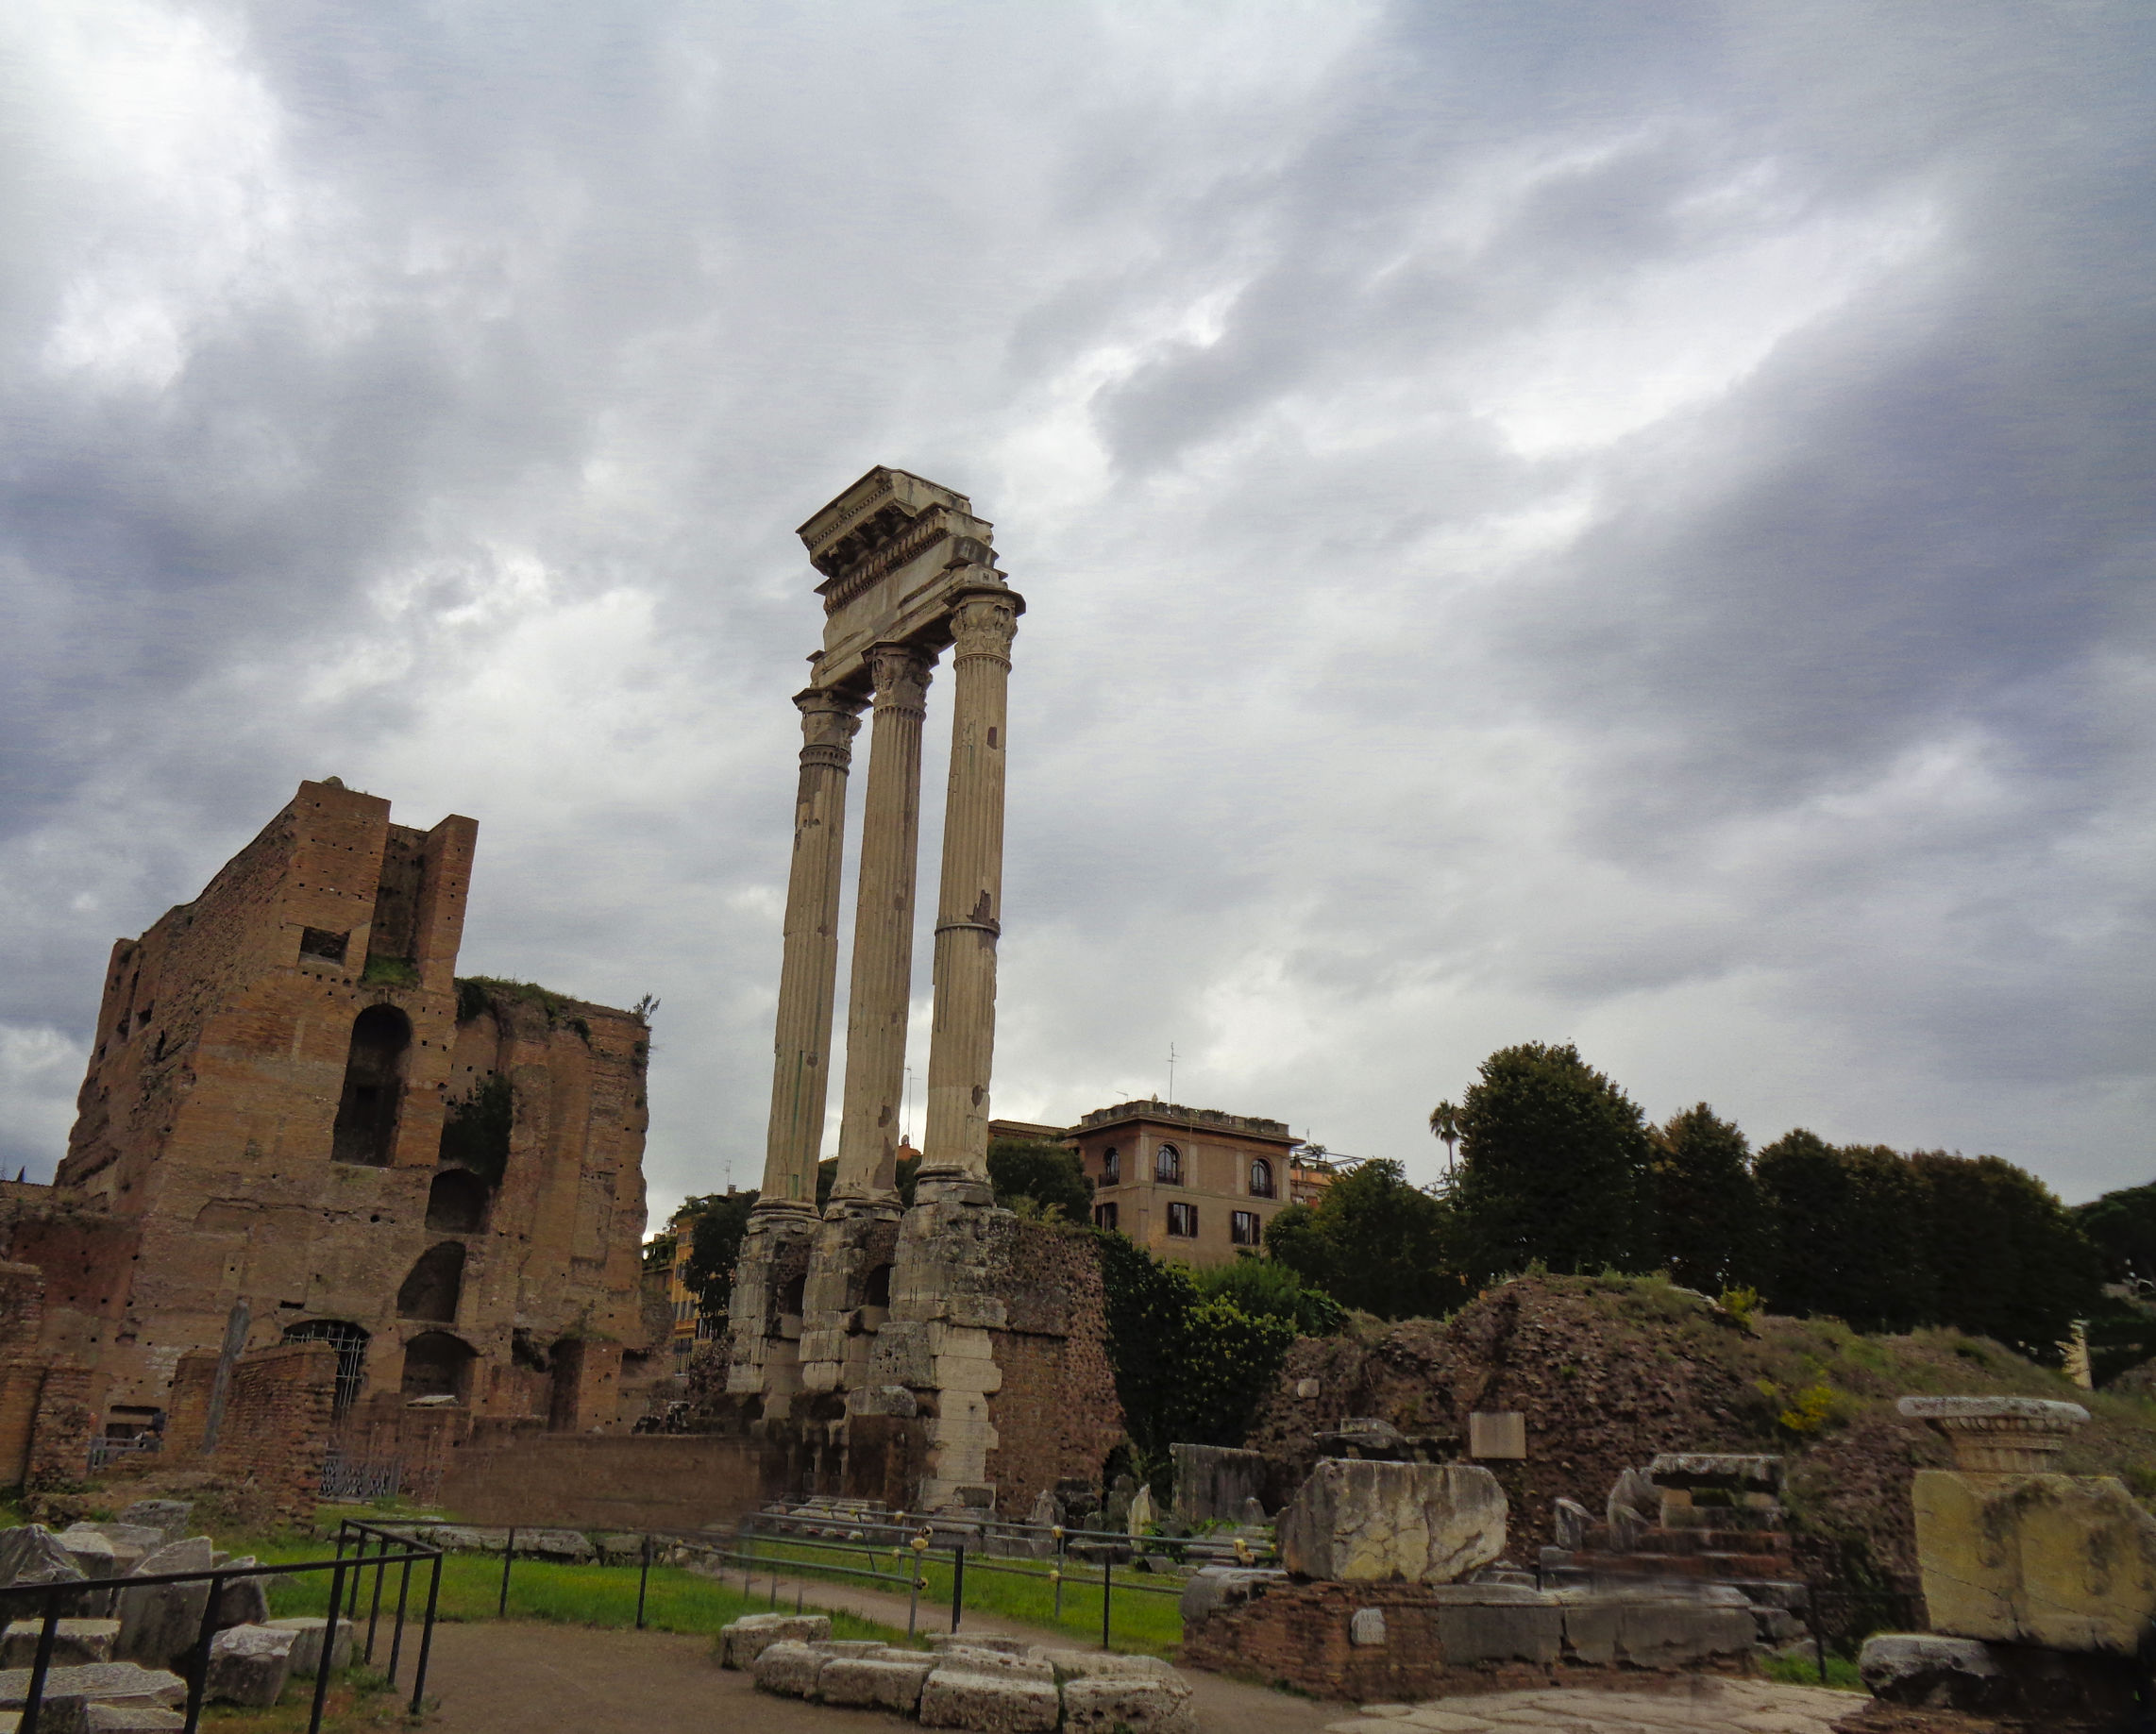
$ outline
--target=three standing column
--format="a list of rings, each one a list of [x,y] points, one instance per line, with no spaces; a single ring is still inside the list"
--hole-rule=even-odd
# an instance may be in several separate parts
[[[815,1173],[825,1120],[837,956],[837,930],[847,783],[862,699],[813,688],[797,696],[803,733],[776,1026],[773,1088],[759,1211],[815,1211]]]
[[[953,607],[953,717],[934,963],[935,997],[923,1160],[918,1199],[944,1196],[985,1203],[987,1128],[993,1052],[1004,823],[1006,718],[1010,650],[1023,599],[999,584],[962,591]]]
[[[845,1086],[834,1201],[882,1202],[891,1197],[901,1107],[911,992],[918,842],[921,735],[934,655],[907,644],[883,644],[869,650],[867,661],[874,685],[871,757],[864,816],[850,1002]]]

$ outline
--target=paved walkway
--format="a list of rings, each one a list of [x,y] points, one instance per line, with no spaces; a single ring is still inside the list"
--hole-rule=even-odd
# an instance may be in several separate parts
[[[1692,1675],[1676,1691],[1623,1692],[1571,1689],[1452,1696],[1417,1706],[1369,1706],[1353,1718],[1329,1723],[1326,1734],[1833,1734],[1838,1720],[1855,1713],[1871,1701],[1865,1696],[1841,1692]]]

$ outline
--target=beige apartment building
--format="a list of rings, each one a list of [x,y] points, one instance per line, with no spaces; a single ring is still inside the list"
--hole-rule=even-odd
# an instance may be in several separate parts
[[[1199,1266],[1226,1262],[1242,1250],[1260,1251],[1266,1223],[1291,1201],[1291,1153],[1301,1141],[1284,1122],[1148,1100],[1126,1103],[1087,1114],[1064,1135],[1064,1143],[1077,1153],[1095,1189],[1095,1224],[1120,1231],[1158,1256]]]

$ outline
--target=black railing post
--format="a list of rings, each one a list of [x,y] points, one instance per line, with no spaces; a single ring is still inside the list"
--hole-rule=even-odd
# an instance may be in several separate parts
[[[377,1562],[370,1608],[364,1659],[371,1665],[373,1660],[382,1593],[389,1537],[385,1534],[378,1538]]]
[[[388,1682],[395,1684],[399,1663],[413,1557],[408,1542],[400,1576],[400,1586],[387,1675]]]
[[[194,1734],[198,1725],[205,1692],[224,1579],[211,1574],[194,1646],[184,1724],[184,1734]]]
[[[344,1577],[347,1568],[343,1558],[342,1537],[341,1532],[338,1557],[332,1569],[331,1589],[325,1624],[322,1632],[322,1648],[318,1665],[309,1726],[309,1734],[318,1734],[323,1718],[343,1596]]]
[[[43,1694],[55,1645],[61,1595],[57,1586],[44,1595],[42,1622],[19,1726],[20,1734],[36,1734]]]
[[[353,1565],[350,1574],[349,1602],[345,1613],[347,1622],[356,1625],[357,1605],[362,1583],[369,1536],[367,1530],[362,1526],[358,1530]]]
[[[438,1551],[434,1557],[419,1653],[416,1662],[411,1713],[415,1718],[422,1712],[422,1695],[430,1651],[430,1642],[435,1622],[439,1590],[442,1576],[443,1556]]]
[[[954,1634],[959,1630],[962,1608],[965,1564],[965,1548],[960,1542],[954,1547],[953,1559],[953,1580],[950,1631]]]
[[[507,1529],[505,1540],[504,1561],[497,1608],[497,1618],[505,1618],[516,1529],[514,1524]]]
[[[1102,1641],[1103,1651],[1111,1650],[1110,1634],[1110,1609],[1112,1599],[1112,1553],[1103,1547],[1103,1592],[1102,1625]]]
[[[646,1605],[648,1576],[652,1556],[652,1539],[647,1532],[642,1539],[639,1584],[636,1608],[635,1626],[639,1631],[646,1628]]]

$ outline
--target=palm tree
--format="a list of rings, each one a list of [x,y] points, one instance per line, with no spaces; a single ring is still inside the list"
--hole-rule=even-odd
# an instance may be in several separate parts
[[[1455,1149],[1461,1136],[1458,1108],[1449,1101],[1444,1101],[1430,1112],[1429,1128],[1433,1136],[1444,1143],[1447,1149],[1447,1175],[1453,1172]]]

